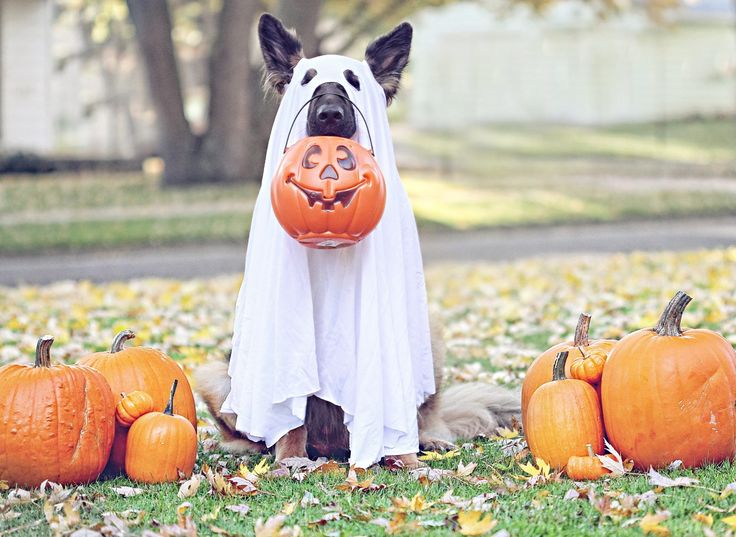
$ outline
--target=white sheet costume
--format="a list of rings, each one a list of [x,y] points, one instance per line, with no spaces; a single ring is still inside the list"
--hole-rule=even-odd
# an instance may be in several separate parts
[[[314,395],[342,407],[350,436],[351,464],[366,468],[387,455],[415,453],[418,449],[417,407],[435,391],[424,274],[415,220],[396,167],[387,116],[385,94],[366,63],[340,56],[330,55],[299,61],[282,99],[270,137],[260,192],[255,205],[245,264],[244,280],[237,301],[231,362],[228,370],[233,385],[221,411],[237,414],[237,429],[252,439],[271,446],[287,432],[303,424],[308,396]],[[316,86],[329,81],[342,83],[350,98],[365,115],[373,137],[375,155],[386,181],[387,197],[384,215],[375,230],[359,244],[338,250],[313,250],[300,245],[281,228],[272,210],[270,195],[272,176],[282,156],[288,129],[299,108],[311,98]],[[306,108],[297,120],[290,142],[306,136]],[[357,141],[369,148],[365,125],[356,112]],[[358,75],[362,89],[356,90],[343,76],[348,68]],[[310,67],[318,73],[306,86],[299,84]]]

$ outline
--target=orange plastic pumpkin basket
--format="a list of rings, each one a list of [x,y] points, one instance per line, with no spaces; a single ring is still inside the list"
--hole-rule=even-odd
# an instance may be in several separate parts
[[[302,244],[310,248],[329,249],[350,246],[364,239],[378,224],[384,211],[386,196],[385,181],[372,152],[350,139],[332,136],[305,137],[286,150],[272,180],[271,193],[272,206],[277,219],[287,233]],[[310,103],[314,96],[300,110]]]

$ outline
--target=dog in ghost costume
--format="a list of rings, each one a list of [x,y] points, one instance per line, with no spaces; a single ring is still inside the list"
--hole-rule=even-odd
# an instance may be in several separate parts
[[[267,13],[259,20],[259,36],[265,63],[267,85],[282,97],[269,142],[261,189],[253,215],[243,282],[237,302],[232,351],[229,362],[213,362],[195,372],[198,389],[218,424],[226,448],[236,452],[262,452],[274,447],[277,460],[298,456],[347,458],[356,466],[367,467],[387,456],[397,457],[409,468],[418,465],[417,450],[450,449],[456,439],[492,434],[498,426],[510,425],[520,414],[519,395],[484,383],[459,384],[440,391],[444,351],[436,330],[430,330],[421,258],[415,221],[396,168],[386,109],[398,90],[402,72],[408,62],[413,28],[405,22],[367,46],[364,62],[340,56],[323,56],[305,60],[298,37]],[[367,148],[369,130],[377,159],[386,181],[387,199],[382,220],[370,235],[354,247],[328,251],[308,249],[294,241],[279,227],[270,204],[270,181],[286,146],[305,136],[339,136],[356,140]],[[365,122],[355,114],[352,103],[364,113]],[[297,112],[314,97],[305,113]],[[289,126],[297,118],[289,140]]]

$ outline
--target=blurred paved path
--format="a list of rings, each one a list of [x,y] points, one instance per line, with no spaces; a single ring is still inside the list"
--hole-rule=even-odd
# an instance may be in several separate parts
[[[668,250],[686,250],[736,245],[736,216],[710,219],[690,219],[559,226],[549,227],[475,231],[463,233],[447,232],[423,234],[422,247],[426,264],[442,262],[500,261],[568,253],[596,253]],[[88,279],[94,281],[106,281],[145,277],[192,278],[242,272],[245,252],[242,245],[202,245],[189,245],[151,249],[38,256],[0,257],[0,285],[16,285],[20,283],[40,284],[65,279]]]

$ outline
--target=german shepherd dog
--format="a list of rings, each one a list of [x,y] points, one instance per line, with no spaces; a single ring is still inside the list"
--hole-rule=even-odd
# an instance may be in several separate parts
[[[441,391],[444,356],[444,346],[437,326],[433,322],[432,341],[435,380],[437,393],[429,397],[418,410],[419,441],[421,450],[441,450],[453,448],[455,440],[493,434],[498,426],[510,426],[520,416],[520,400],[517,394],[481,382],[458,384]],[[349,434],[343,422],[343,410],[337,406],[313,396],[308,398],[304,425],[286,434],[275,444],[275,458],[281,460],[289,457],[320,456],[343,459],[349,456]],[[294,32],[286,29],[278,19],[266,13],[260,19],[258,28],[261,48],[265,63],[265,88],[282,94],[289,83],[307,84],[316,74],[308,70],[303,80],[292,81],[293,68],[303,55],[301,43]],[[217,423],[223,438],[222,447],[237,453],[262,453],[268,451],[263,443],[253,442],[235,428],[236,415],[221,413],[220,408],[230,390],[231,380],[227,374],[228,366],[224,360],[202,366],[195,374],[197,388]],[[412,26],[405,22],[377,39],[366,48],[365,58],[375,78],[385,91],[388,104],[398,91],[402,73],[408,62],[412,36]],[[338,93],[347,96],[345,88],[338,82],[328,82],[317,86],[313,96],[321,96],[312,101],[308,109],[307,132],[309,136],[331,135],[350,138],[356,133],[356,118],[351,104],[333,94]],[[415,454],[398,457],[408,467],[416,467],[418,462]],[[355,73],[345,73],[347,82],[359,89],[361,82]]]

